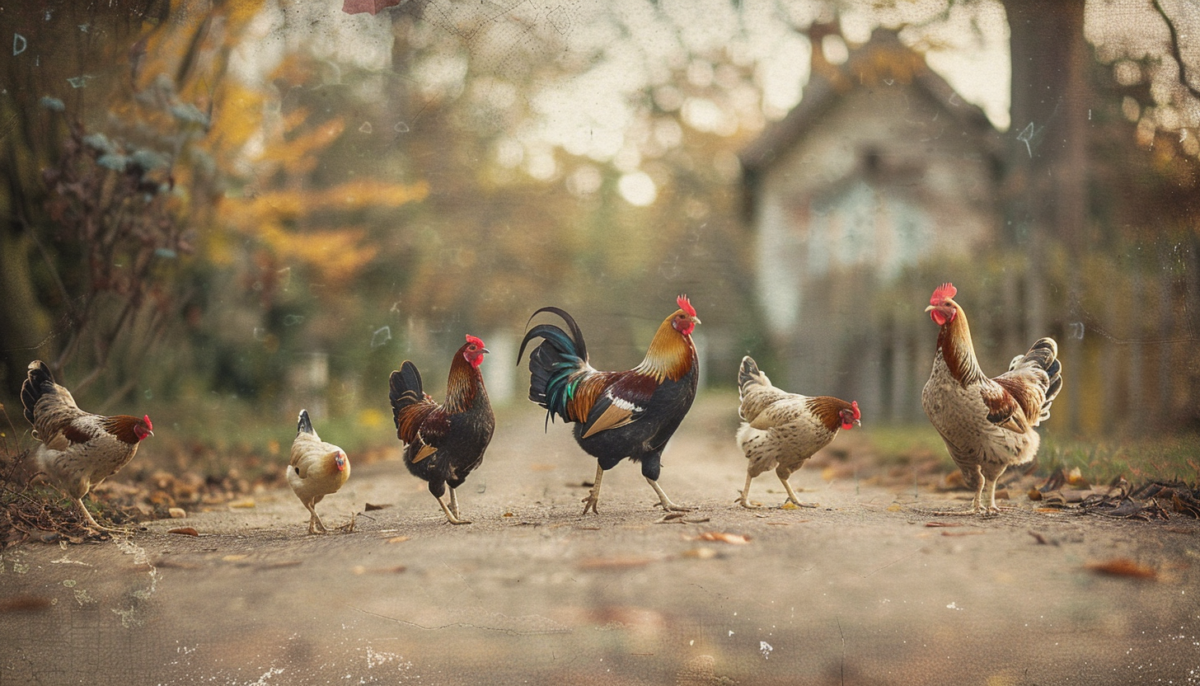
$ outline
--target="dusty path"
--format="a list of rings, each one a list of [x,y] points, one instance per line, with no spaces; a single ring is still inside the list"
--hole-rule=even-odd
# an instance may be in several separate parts
[[[257,498],[255,509],[193,515],[183,522],[204,534],[197,538],[164,533],[180,521],[156,521],[131,539],[84,546],[25,545],[0,557],[0,603],[19,597],[48,608],[0,612],[0,684],[401,684],[1069,684],[1200,683],[1200,527],[1190,520],[1148,524],[1035,512],[1027,504],[996,519],[952,521],[962,527],[930,528],[918,508],[958,506],[930,493],[868,487],[848,479],[826,484],[812,468],[792,479],[820,509],[747,511],[731,503],[744,478],[744,462],[731,443],[729,408],[706,406],[695,410],[668,451],[661,483],[675,501],[696,506],[695,523],[665,523],[636,467],[623,464],[606,476],[599,515],[580,516],[581,480],[590,479],[595,465],[575,447],[562,425],[543,435],[537,408],[519,408],[507,416],[483,466],[462,489],[462,508],[474,525],[450,527],[427,492],[396,460],[356,469],[346,489],[320,506],[328,524],[342,524],[368,502],[394,505],[359,517],[354,534],[305,536],[307,514],[288,491]],[[1126,556],[1160,571],[1158,580],[1103,577],[1085,569],[1087,562]],[[756,480],[751,499],[780,503],[783,490],[766,475]],[[749,535],[747,545],[694,540],[705,531]]]

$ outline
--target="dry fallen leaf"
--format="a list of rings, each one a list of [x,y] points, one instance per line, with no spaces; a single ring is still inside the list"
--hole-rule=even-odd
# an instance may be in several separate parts
[[[787,510],[795,510],[800,508],[796,504],[790,501],[786,501],[783,505],[780,506],[780,509]]]
[[[187,512],[182,508],[176,507],[172,507],[168,509],[168,513],[171,518],[186,518]]]
[[[384,509],[392,506],[392,504],[378,504],[366,503],[364,507],[364,511],[372,511]]]
[[[182,527],[169,530],[167,533],[172,534],[176,534],[192,536],[200,536],[197,530],[191,527]]]
[[[255,499],[248,498],[229,503],[229,508],[247,509],[256,507]]]
[[[965,526],[962,524],[957,524],[951,523],[930,521],[925,524],[926,527],[947,528],[954,527],[958,527]]]
[[[1027,494],[1028,499],[1032,501],[1038,501],[1042,500],[1042,493],[1035,488],[1030,488]]]
[[[973,531],[955,532],[945,531],[940,535],[950,537],[959,536],[982,535],[986,533],[985,531]]]
[[[716,557],[718,553],[715,549],[706,547],[697,547],[684,551],[681,555],[685,557],[700,559],[704,560]]]
[[[1053,541],[1047,538],[1041,534],[1035,531],[1030,530],[1028,533],[1035,538],[1036,542],[1041,545],[1058,545],[1058,541]]]
[[[409,536],[397,536],[391,538],[386,541],[388,544],[392,544],[404,542],[409,540]]]
[[[724,532],[704,532],[699,535],[698,540],[721,542],[738,545],[747,544],[751,538],[747,535]]]
[[[894,503],[885,509],[890,512],[897,512],[902,510],[902,507],[898,504]]]
[[[1157,571],[1128,558],[1114,558],[1106,561],[1090,562],[1085,565],[1086,569],[1102,574],[1153,580],[1157,578]]]

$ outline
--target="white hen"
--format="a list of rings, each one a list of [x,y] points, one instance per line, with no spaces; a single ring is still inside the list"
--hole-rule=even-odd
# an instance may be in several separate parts
[[[322,441],[312,426],[307,411],[302,409],[299,414],[296,438],[293,442],[287,476],[288,483],[310,513],[309,534],[326,533],[326,529],[315,510],[315,505],[327,495],[337,492],[350,476],[350,464],[347,456],[339,447]]]

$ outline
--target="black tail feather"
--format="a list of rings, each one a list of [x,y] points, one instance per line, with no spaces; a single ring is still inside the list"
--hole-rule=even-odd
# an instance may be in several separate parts
[[[46,391],[48,387],[52,388],[54,384],[53,378],[47,365],[38,359],[29,364],[27,379],[23,382],[20,394],[25,417],[30,424],[34,425],[34,409],[37,402]]]
[[[527,323],[531,322],[537,315],[543,312],[549,312],[562,318],[570,331],[570,339],[573,344],[573,353],[584,361],[588,359],[586,344],[581,330],[576,322],[570,314],[560,308],[548,306],[535,311]],[[518,366],[528,342],[533,338],[541,335],[538,331],[549,329],[561,331],[558,327],[547,325],[539,325],[528,332],[523,340],[519,350],[517,361]]]
[[[402,409],[410,405],[421,402],[424,398],[422,378],[416,366],[411,361],[405,361],[402,365],[401,370],[392,372],[389,379],[389,397],[393,412],[394,423],[399,427],[399,414]]]
[[[554,307],[543,307],[533,314],[548,312],[557,315],[563,319],[570,333],[554,325],[542,324],[535,326],[526,333],[519,350],[518,364],[528,343],[535,338],[541,338],[542,342],[529,355],[530,380],[529,399],[547,409],[547,422],[551,421],[556,414],[566,421],[571,421],[567,407],[570,397],[570,378],[587,364],[588,356],[582,332],[575,320],[564,310]]]
[[[313,428],[308,414],[306,409],[302,409],[299,413],[297,427],[297,433],[302,433],[314,434],[315,432]]]

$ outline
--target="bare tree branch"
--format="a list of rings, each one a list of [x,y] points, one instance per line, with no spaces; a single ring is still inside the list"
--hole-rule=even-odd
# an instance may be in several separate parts
[[[1159,0],[1152,0],[1153,7],[1166,24],[1169,33],[1170,41],[1169,45],[1172,56],[1179,66],[1178,79],[1180,83],[1193,97],[1200,99],[1200,90],[1192,85],[1187,75],[1187,66],[1183,58],[1180,46],[1178,32],[1173,21],[1168,15]]]

